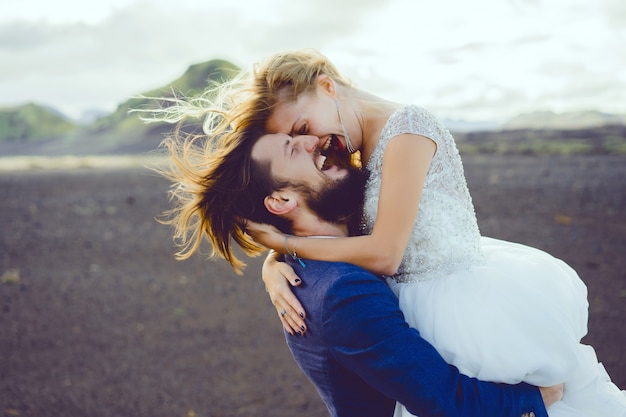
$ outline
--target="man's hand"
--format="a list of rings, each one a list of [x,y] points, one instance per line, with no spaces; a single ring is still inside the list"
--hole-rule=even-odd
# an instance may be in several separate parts
[[[547,409],[553,404],[559,401],[563,398],[564,388],[563,384],[553,386],[549,387],[539,387],[544,403]]]

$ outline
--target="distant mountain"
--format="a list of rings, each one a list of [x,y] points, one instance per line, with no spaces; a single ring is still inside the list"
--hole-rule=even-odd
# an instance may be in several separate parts
[[[32,103],[12,108],[0,108],[0,155],[71,155],[102,154],[132,154],[143,153],[156,149],[166,133],[172,130],[172,126],[164,123],[144,124],[136,113],[129,114],[129,109],[153,108],[159,105],[151,99],[142,97],[168,97],[175,93],[181,96],[191,97],[201,94],[211,82],[222,82],[239,73],[240,69],[228,61],[212,60],[190,66],[182,76],[167,85],[141,94],[124,102],[112,113],[103,115],[97,112],[86,113],[83,119],[73,122],[55,110]],[[454,134],[462,153],[562,154],[585,153],[626,155],[626,115],[614,115],[593,111],[567,113],[539,112],[519,115],[506,122],[498,121],[471,122],[460,120],[445,120],[446,125]]]
[[[626,155],[626,125],[611,124],[609,125],[575,129],[571,128],[563,129],[531,129],[527,128],[492,131],[455,132],[455,138],[460,152],[464,154],[478,154],[482,155],[495,154],[540,155]]]
[[[141,94],[135,98],[131,98],[120,105],[112,114],[98,119],[83,132],[99,148],[113,149],[116,153],[142,151],[155,149],[163,138],[165,132],[171,130],[172,126],[165,123],[148,125],[141,121],[138,114],[129,114],[129,109],[154,108],[159,104],[152,99],[143,97],[171,97],[175,94],[187,97],[198,96],[206,89],[210,82],[222,82],[231,78],[240,71],[238,67],[226,60],[212,60],[190,66],[183,75],[168,85]]]
[[[502,125],[501,129],[507,130],[526,129],[540,129],[544,130],[551,129],[555,129],[559,130],[566,129],[581,129],[593,127],[613,126],[611,125],[621,126],[626,125],[626,115],[620,115],[603,113],[598,111],[585,111],[558,113],[550,111],[542,111],[518,115]]]
[[[76,119],[73,120],[81,126],[89,126],[97,120],[101,118],[106,117],[111,112],[100,109],[93,108],[95,109],[89,109],[82,112],[80,116]]]
[[[61,137],[75,132],[79,129],[76,125],[54,109],[32,103],[29,103],[21,106],[8,108],[0,108],[0,142],[35,141],[57,137]]]
[[[157,147],[166,131],[171,130],[171,126],[163,124],[146,124],[140,120],[138,115],[127,113],[132,108],[153,107],[159,104],[145,98],[131,98],[118,106],[114,112],[97,118],[86,126],[80,126],[53,110],[33,104],[12,108],[0,108],[0,154],[5,155],[33,154],[60,155],[144,153]],[[170,97],[174,93],[184,96],[197,96],[213,81],[222,82],[232,77],[241,70],[226,60],[212,60],[190,66],[182,76],[165,86],[140,94],[144,97]]]
[[[227,61],[221,60],[213,60],[190,66],[184,74],[176,80],[169,84],[151,91],[140,94],[140,96],[147,97],[172,97],[174,92],[181,95],[189,97],[195,96],[201,94],[211,81],[221,82],[227,80],[240,71],[238,67]],[[121,129],[123,130],[129,127],[137,127],[143,124],[136,115],[129,116],[128,111],[131,109],[136,109],[144,107],[152,107],[159,104],[150,99],[142,98],[132,98],[119,105],[115,112],[108,116],[98,119],[95,123],[90,126],[91,130],[97,131],[110,128]]]
[[[504,121],[490,121],[486,120],[480,121],[469,121],[461,119],[444,119],[443,121],[445,126],[451,131],[456,132],[488,131],[492,131],[501,129]]]

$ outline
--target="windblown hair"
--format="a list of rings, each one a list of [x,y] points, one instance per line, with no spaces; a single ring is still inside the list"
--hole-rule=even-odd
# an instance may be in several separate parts
[[[264,204],[264,198],[272,192],[287,186],[284,182],[273,179],[270,173],[270,164],[254,161],[251,157],[251,149],[264,132],[251,130],[235,132],[210,142],[204,135],[186,135],[177,128],[175,135],[165,140],[163,144],[171,159],[170,169],[160,171],[166,177],[171,180],[170,197],[175,203],[173,208],[165,212],[160,222],[174,226],[174,238],[180,248],[176,255],[176,259],[186,259],[199,249],[205,236],[212,245],[211,257],[219,256],[227,260],[238,274],[246,265],[234,255],[233,240],[248,256],[256,256],[266,249],[254,242],[245,231],[245,220],[271,224],[282,230],[288,230],[291,226],[287,221],[268,212]]]
[[[174,239],[178,246],[177,259],[186,259],[199,249],[204,238],[208,239],[212,246],[211,256],[224,257],[239,274],[246,265],[234,255],[232,241],[239,245],[248,256],[256,256],[264,250],[245,233],[245,219],[273,224],[284,231],[291,226],[266,211],[262,200],[273,191],[283,187],[269,176],[269,165],[254,164],[250,156],[252,147],[265,132],[265,125],[276,105],[283,101],[294,101],[300,94],[315,90],[317,76],[327,74],[340,84],[349,85],[325,56],[311,49],[278,53],[255,65],[251,73],[242,72],[230,80],[220,84],[214,83],[198,98],[168,97],[152,97],[162,105],[155,109],[135,109],[131,111],[142,113],[144,122],[165,122],[177,124],[173,134],[161,143],[172,160],[169,169],[159,171],[172,182],[170,197],[175,206],[166,212],[162,222],[174,226]],[[202,133],[187,133],[185,124],[191,119],[202,120]]]
[[[276,105],[284,101],[295,101],[302,93],[314,91],[318,75],[327,74],[338,83],[347,86],[351,83],[342,77],[334,66],[324,55],[313,49],[280,52],[254,65],[251,73],[243,71],[231,79],[222,83],[212,82],[200,97],[186,99],[177,97],[151,97],[164,105],[157,109],[134,109],[130,111],[143,113],[145,122],[161,122],[178,123],[190,118],[203,119],[203,130],[208,137],[216,137],[230,132],[249,129],[264,129],[266,123]]]

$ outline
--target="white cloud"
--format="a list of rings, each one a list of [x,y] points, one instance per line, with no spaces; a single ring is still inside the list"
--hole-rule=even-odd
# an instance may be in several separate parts
[[[445,116],[460,118],[502,118],[535,108],[561,111],[592,108],[626,113],[626,7],[622,0],[477,0],[473,2],[408,0],[313,0],[301,1],[279,0],[258,1],[142,0],[101,0],[95,3],[67,0],[4,0],[0,18],[0,105],[13,105],[32,100],[50,105],[76,116],[86,108],[112,109],[131,95],[163,85],[182,74],[189,65],[214,58],[224,58],[244,67],[279,50],[314,46],[329,56],[341,71],[360,86],[388,98],[425,105]]]
[[[53,1],[33,0],[3,0],[2,19],[6,21],[15,20],[24,20],[41,22],[43,21],[55,24],[62,24],[82,22],[82,23],[93,24],[97,23],[108,17],[113,10],[127,6],[133,2],[133,0],[110,0],[94,2],[89,2],[78,0],[57,0]]]

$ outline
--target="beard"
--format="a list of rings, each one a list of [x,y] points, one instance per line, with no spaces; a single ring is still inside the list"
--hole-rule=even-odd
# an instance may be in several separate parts
[[[348,172],[344,178],[337,180],[328,180],[320,190],[314,190],[309,186],[301,183],[298,188],[303,194],[305,201],[308,206],[321,220],[338,225],[347,225],[349,230],[349,235],[355,235],[360,233],[360,223],[363,206],[365,185],[368,178],[367,172],[351,166],[347,168]]]

